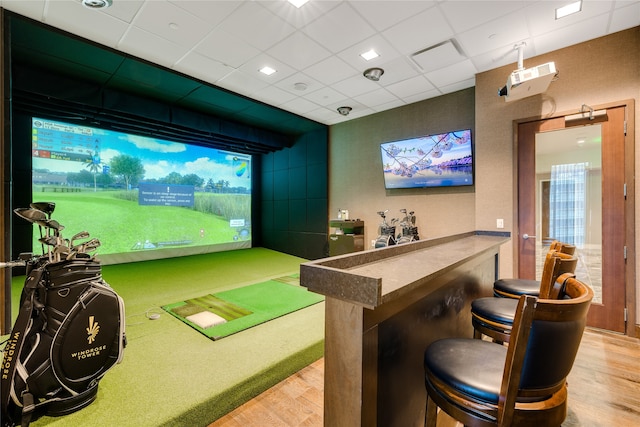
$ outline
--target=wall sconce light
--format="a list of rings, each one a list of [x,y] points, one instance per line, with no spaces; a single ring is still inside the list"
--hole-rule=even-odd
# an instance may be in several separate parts
[[[384,70],[376,67],[377,68],[370,68],[364,71],[363,74],[367,79],[374,81],[379,81],[380,77],[384,74]]]
[[[342,107],[338,107],[337,110],[341,115],[346,116],[352,111],[352,107],[346,106],[340,106]]]

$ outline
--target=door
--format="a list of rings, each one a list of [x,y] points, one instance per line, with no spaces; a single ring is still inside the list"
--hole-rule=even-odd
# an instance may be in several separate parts
[[[570,122],[561,117],[518,124],[518,273],[521,278],[540,278],[543,259],[551,241],[558,240],[576,245],[578,259],[577,278],[587,283],[594,291],[594,300],[589,313],[589,326],[625,333],[626,248],[625,244],[628,227],[626,211],[625,174],[625,106],[604,109],[605,113],[590,119]]]

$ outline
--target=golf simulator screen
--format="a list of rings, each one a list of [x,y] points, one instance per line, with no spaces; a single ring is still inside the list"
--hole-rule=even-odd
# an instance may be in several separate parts
[[[92,238],[99,238],[100,246],[96,252],[103,263],[119,263],[246,248],[251,247],[251,223],[252,159],[250,155],[140,136],[34,117],[31,126],[32,202],[53,202],[57,205],[51,217],[65,227],[61,234],[67,238],[81,231],[87,231]],[[34,226],[33,249],[36,253],[40,247],[38,228]]]

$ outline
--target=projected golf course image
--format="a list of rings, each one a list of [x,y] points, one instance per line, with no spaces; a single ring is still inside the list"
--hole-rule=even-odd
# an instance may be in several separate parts
[[[32,130],[32,202],[54,202],[56,206],[52,218],[64,226],[63,237],[67,238],[81,231],[88,231],[92,238],[99,238],[101,245],[96,252],[106,261],[112,258],[120,262],[176,256],[192,253],[200,253],[251,247],[251,156],[204,147],[137,136],[99,129],[34,118]],[[38,227],[34,227],[33,248],[36,253],[41,246]]]

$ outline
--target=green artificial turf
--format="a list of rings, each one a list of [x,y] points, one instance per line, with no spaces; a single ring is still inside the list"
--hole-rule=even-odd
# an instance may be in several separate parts
[[[323,296],[306,291],[303,287],[280,282],[276,279],[237,288],[163,306],[165,310],[187,324],[197,331],[214,340],[220,339],[281,316],[317,303],[323,300]],[[204,311],[208,311],[226,319],[225,323],[203,328],[185,318]]]
[[[176,206],[151,206],[141,205],[136,201],[124,200],[118,197],[119,191],[109,191],[66,193],[40,192],[34,191],[32,200],[43,200],[56,203],[55,219],[65,227],[63,234],[66,238],[85,229],[88,218],[92,221],[90,232],[92,236],[99,236],[101,241],[100,254],[125,253],[142,244],[148,240],[152,243],[172,241],[187,241],[194,245],[210,245],[233,242],[238,230],[229,226],[229,220],[221,216]],[[34,235],[33,248],[40,248],[37,231]],[[207,198],[222,199],[221,195],[207,194]],[[106,238],[109,236],[118,236],[118,238]]]
[[[97,400],[86,408],[61,418],[43,417],[30,425],[35,426],[72,427],[135,426],[205,426],[275,384],[321,357],[323,353],[324,325],[324,302],[313,305],[217,341],[213,341],[185,327],[184,323],[159,308],[164,304],[236,288],[296,273],[304,259],[261,248],[241,250],[146,262],[103,266],[103,276],[125,301],[127,345],[122,363],[110,370],[100,382]],[[14,320],[24,277],[15,277],[12,297]],[[149,313],[161,313],[157,320],[148,320]]]

